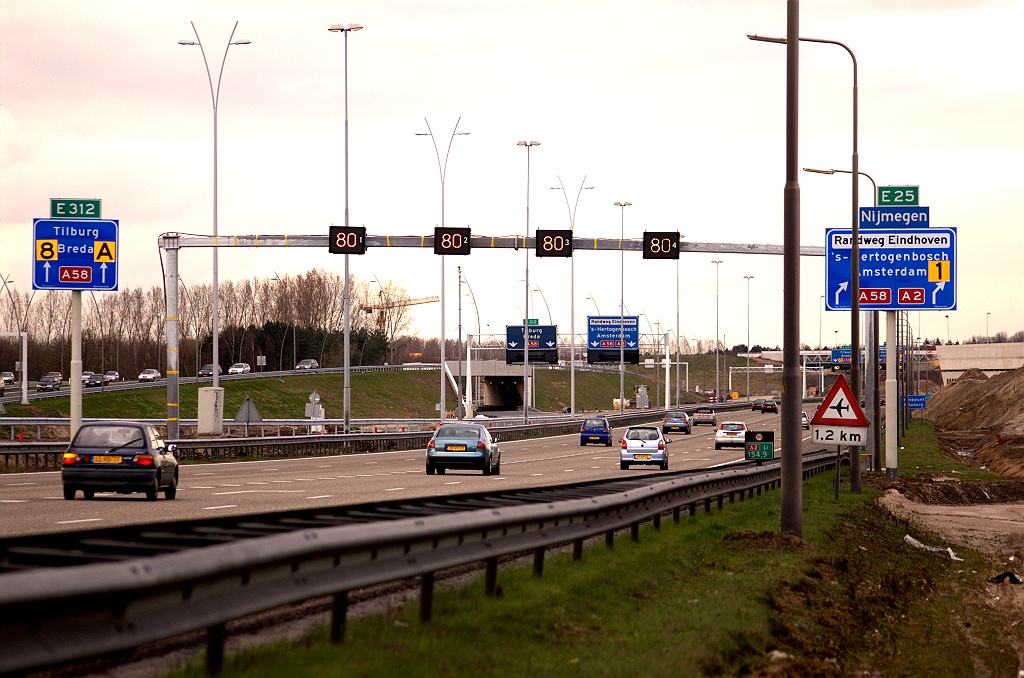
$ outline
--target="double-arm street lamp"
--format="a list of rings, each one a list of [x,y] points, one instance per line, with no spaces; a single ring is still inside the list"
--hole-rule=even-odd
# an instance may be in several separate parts
[[[576,344],[574,298],[574,255],[570,259],[570,333],[571,337],[570,348],[570,413],[575,415],[575,348]],[[583,190],[592,190],[594,186],[585,186],[587,175],[585,175],[578,190],[575,202],[571,208],[566,190],[559,175],[559,187],[551,187],[551,190],[561,190],[564,197],[569,215],[570,231],[574,231],[574,223],[580,197]]]
[[[530,397],[529,378],[529,307],[530,295],[529,270],[529,249],[526,245],[529,234],[530,167],[530,148],[541,145],[539,141],[533,141],[519,140],[517,146],[526,147],[527,155],[526,190],[526,230],[523,243],[525,256],[525,306],[523,322],[524,342],[524,370],[523,393],[523,410],[524,424],[528,424],[528,414]]]
[[[224,67],[230,46],[252,44],[249,40],[233,40],[238,23],[236,21],[224,51],[216,85],[212,82],[212,77],[205,51],[194,22],[190,22],[196,37],[196,41],[180,40],[178,44],[188,46],[199,46],[208,77],[213,110],[213,234],[216,245],[218,233],[218,119],[219,95]],[[212,361],[214,366],[213,375],[213,387],[219,387],[219,305],[218,293],[219,285],[218,260],[218,247],[214,246],[212,256],[213,263],[212,280],[212,318],[213,350]]]
[[[363,26],[355,23],[345,24],[333,24],[328,30],[335,33],[342,33],[344,37],[344,201],[344,225],[349,227],[349,130],[348,107],[348,41],[349,33],[361,30]],[[343,407],[344,429],[346,433],[350,432],[351,406],[350,361],[351,356],[350,343],[351,328],[350,317],[350,296],[349,255],[347,252],[344,256],[344,356]]]
[[[445,255],[441,255],[440,278],[441,276],[440,307],[440,408],[439,417],[442,424],[446,418],[446,384],[445,380],[446,358],[445,303]],[[424,118],[428,133],[414,133],[418,136],[430,136],[434,148],[439,169],[441,196],[441,227],[445,227],[445,184],[447,164],[454,136],[462,136],[469,135],[469,132],[458,132],[457,129],[462,117],[459,117],[450,136],[445,158],[442,164],[437,143],[428,120]]]
[[[625,411],[624,384],[624,377],[625,373],[624,362],[624,308],[624,252],[622,245],[624,238],[624,212],[625,208],[633,204],[627,201],[617,201],[612,204],[620,207],[620,240],[619,244],[620,250],[620,335],[619,339],[620,353],[620,381],[619,404],[619,412],[621,413]]]

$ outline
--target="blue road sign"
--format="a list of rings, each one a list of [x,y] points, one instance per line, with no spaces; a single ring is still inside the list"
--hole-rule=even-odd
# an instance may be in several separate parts
[[[862,311],[955,310],[957,297],[956,228],[933,227],[928,229],[905,228],[864,231],[860,233],[860,307]],[[849,310],[851,306],[850,282],[852,233],[850,229],[826,229],[826,309],[833,311]]]
[[[33,274],[32,287],[36,290],[75,290],[116,291],[118,287],[117,251],[119,220],[65,220],[37,218],[33,220]]]
[[[625,316],[620,323],[620,316],[588,316],[588,349],[597,350],[620,349],[620,332],[626,350],[637,350],[639,346],[639,316]]]
[[[849,369],[852,361],[852,349],[831,349],[831,362],[833,366],[838,366],[842,369]],[[880,366],[884,367],[886,360],[886,348],[883,346],[879,348],[879,362]],[[865,361],[863,357],[866,349],[862,348],[861,353],[862,358],[861,363],[863,364]]]
[[[927,396],[922,394],[923,395],[908,395],[903,397],[909,408],[910,409],[925,409],[927,402]]]
[[[557,325],[529,325],[530,351],[536,350],[552,350],[557,349]],[[506,330],[506,344],[508,350],[523,351],[523,325],[507,325]]]
[[[859,207],[860,229],[926,228],[930,226],[930,211],[928,206],[876,206],[876,207]]]

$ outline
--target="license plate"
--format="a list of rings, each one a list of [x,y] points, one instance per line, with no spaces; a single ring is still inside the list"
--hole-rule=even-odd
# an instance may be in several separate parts
[[[466,445],[446,445],[446,451],[466,451],[467,448]]]
[[[122,463],[122,457],[116,456],[93,456],[93,463]]]
[[[735,433],[727,433],[727,436],[730,437],[734,437],[739,434]]]
[[[643,459],[648,460],[652,457],[651,456],[650,454],[635,454],[633,459]]]
[[[598,436],[590,436],[589,440],[596,440],[594,441],[600,440],[600,437]]]

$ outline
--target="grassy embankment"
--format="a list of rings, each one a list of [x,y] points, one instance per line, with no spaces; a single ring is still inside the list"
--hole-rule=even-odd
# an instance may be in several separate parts
[[[323,627],[303,641],[247,650],[227,661],[224,676],[508,676],[599,676],[728,675],[845,676],[849,675],[926,676],[1016,675],[1018,658],[1008,636],[1021,640],[1022,633],[985,604],[981,594],[990,564],[983,556],[957,548],[963,563],[908,547],[902,540],[907,531],[928,544],[942,542],[895,519],[874,503],[879,491],[868,487],[858,496],[844,490],[838,503],[833,501],[830,472],[804,482],[804,542],[775,536],[780,523],[778,491],[684,520],[677,526],[666,520],[660,533],[644,527],[638,544],[620,536],[611,552],[601,544],[586,548],[582,563],[573,563],[568,553],[550,557],[542,579],[532,578],[529,565],[500,571],[501,597],[485,598],[480,580],[465,588],[435,592],[434,623],[420,625],[415,601],[391,613],[351,621],[345,644],[329,645]],[[968,472],[965,466],[938,456],[934,432],[926,425],[916,424],[905,446],[902,469],[927,466]],[[178,676],[202,676],[198,661]]]
[[[221,382],[225,390],[225,417],[232,418],[248,395],[263,418],[303,418],[305,404],[311,391],[317,391],[329,417],[341,417],[343,398],[343,376],[339,374],[302,374],[280,378],[273,377]],[[439,373],[433,371],[355,373],[351,375],[353,416],[357,418],[421,417],[428,418],[436,416],[435,404],[438,400]],[[83,417],[159,418],[166,414],[166,389],[153,388],[107,393],[86,390],[83,400]],[[579,372],[577,376],[577,407],[582,410],[610,410],[613,398],[618,396],[618,374]],[[537,370],[537,403],[541,410],[557,412],[569,404],[569,372]],[[69,397],[35,401],[26,406],[11,404],[5,406],[10,416],[69,416]],[[183,384],[180,389],[181,418],[195,418],[197,410],[197,390],[195,384]],[[649,380],[627,375],[626,392],[631,395],[636,384],[648,383],[653,406],[655,389],[653,378]],[[448,404],[454,406],[455,396],[449,385]]]

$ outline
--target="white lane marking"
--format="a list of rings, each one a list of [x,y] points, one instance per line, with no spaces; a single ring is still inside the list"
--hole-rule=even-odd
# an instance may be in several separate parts
[[[801,439],[804,441],[805,441],[811,438],[811,436],[808,436]]]
[[[535,476],[541,476],[544,474],[540,473],[535,473],[531,475]]]
[[[13,487],[16,486],[20,486],[35,485],[38,483],[32,482],[21,482],[19,483],[6,483],[5,486]]]
[[[574,469],[566,469],[565,472],[574,472]]]
[[[201,472],[203,473],[198,473],[192,474],[190,475],[200,476],[204,476],[213,475],[213,473],[211,472]]]
[[[216,506],[202,507],[202,510],[211,510],[231,508],[237,507],[237,505],[219,505],[221,506]]]
[[[313,482],[314,480],[315,479],[307,478],[297,478],[294,480],[308,482]]]
[[[369,461],[364,463],[368,465],[371,464],[376,464],[379,462],[375,461]]]
[[[301,490],[269,490],[256,489],[252,490],[240,490],[220,492],[214,493],[215,496],[228,495],[233,495],[255,493],[301,493],[305,491]]]
[[[332,466],[328,465],[318,465],[317,468],[329,468]],[[329,495],[324,495],[327,496],[331,496]]]
[[[329,498],[333,496],[331,495],[320,495],[316,496],[312,496],[306,498],[308,499],[316,499]]]
[[[495,477],[491,479],[494,480],[504,480],[507,478],[501,477]]]
[[[28,500],[0,500],[0,503],[24,503]]]
[[[318,477],[315,479],[320,480],[333,480],[337,478],[333,477]]]
[[[64,498],[61,496],[44,496],[43,499],[53,499],[57,500],[62,499]]]
[[[58,521],[54,523],[60,525],[68,524],[72,524],[90,522],[94,522],[101,521],[103,518],[89,518],[87,519],[80,519],[74,520]]]
[[[592,469],[598,469],[601,467],[597,466],[593,466],[595,467],[589,467]]]
[[[266,482],[249,482],[246,484],[251,485],[267,485],[271,483]]]
[[[385,491],[396,491],[403,490],[406,488],[402,487],[399,487],[395,488],[385,488],[384,492]]]
[[[191,486],[191,487],[187,489],[215,489],[211,486]]]
[[[450,485],[461,484],[461,481],[453,481],[449,482],[446,482],[445,485]]]
[[[269,468],[265,469],[261,469],[264,471],[277,471],[280,469],[274,468]]]
[[[273,483],[290,483],[293,481],[289,480],[274,480],[270,482]]]
[[[373,477],[373,474],[358,474],[354,477]]]
[[[240,484],[221,484],[220,487],[242,487],[242,485]]]

